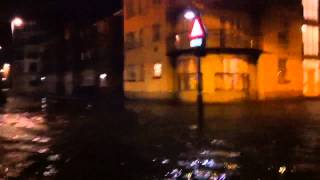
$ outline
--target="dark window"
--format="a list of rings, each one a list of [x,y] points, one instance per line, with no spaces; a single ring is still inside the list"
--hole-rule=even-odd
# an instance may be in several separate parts
[[[30,64],[29,67],[29,72],[34,73],[38,72],[38,67],[37,63],[34,62]]]
[[[142,29],[140,29],[139,34],[139,42],[141,46],[145,43],[143,43],[144,34],[144,30]]]
[[[152,30],[153,28],[153,35],[152,40],[155,42],[160,40],[161,36],[161,26],[158,24],[154,25],[153,24]]]
[[[279,32],[278,35],[278,41],[280,45],[284,45],[287,46],[289,42],[289,34],[288,36],[289,33],[286,29],[285,31]]]
[[[127,65],[125,69],[125,81],[129,81],[133,82],[140,81],[144,81],[144,66],[142,65]]]
[[[287,62],[288,62],[286,58],[280,58],[278,62],[278,82],[281,84],[285,84],[291,82],[285,78],[287,78]]]
[[[126,6],[127,18],[133,17],[135,15],[134,6],[133,0],[126,0]]]
[[[132,32],[128,33],[126,35],[126,48],[129,49],[133,49],[134,48],[135,40],[135,34]]]

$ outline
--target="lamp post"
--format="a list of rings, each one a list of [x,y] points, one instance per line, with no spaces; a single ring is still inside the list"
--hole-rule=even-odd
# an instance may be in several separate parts
[[[204,115],[203,94],[203,79],[201,69],[201,56],[204,56],[205,52],[207,34],[204,26],[201,19],[200,13],[197,11],[191,10],[187,10],[186,12],[185,10],[184,18],[188,20],[192,21],[192,28],[191,32],[189,36],[190,42],[190,48],[193,50],[196,57],[197,71],[197,112],[198,128],[201,132],[202,131],[204,123]]]
[[[17,27],[21,27],[25,24],[24,23],[23,19],[19,17],[16,17],[12,19],[11,22],[11,29],[12,37],[14,37],[14,32],[16,28]]]
[[[14,36],[15,31],[17,28],[21,28],[23,27],[25,23],[23,19],[20,17],[17,16],[12,19],[11,19],[10,23],[11,27],[11,39],[12,37],[11,42],[12,40],[11,50],[12,52],[10,53],[16,54],[14,53],[15,49],[15,34]],[[11,87],[12,85],[13,80],[14,82],[14,75],[9,75],[9,73],[12,74],[9,72],[13,72],[14,71],[9,71],[6,73],[8,73],[7,75],[9,79],[9,83],[8,86]],[[14,56],[13,55],[11,60],[13,64],[14,62]],[[10,66],[10,64],[8,64],[9,70],[11,69]]]

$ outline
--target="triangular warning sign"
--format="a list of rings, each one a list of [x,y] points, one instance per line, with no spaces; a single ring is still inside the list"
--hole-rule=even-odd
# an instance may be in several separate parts
[[[191,39],[200,38],[205,38],[205,31],[200,19],[198,18],[196,18],[193,23],[192,30],[190,36]]]

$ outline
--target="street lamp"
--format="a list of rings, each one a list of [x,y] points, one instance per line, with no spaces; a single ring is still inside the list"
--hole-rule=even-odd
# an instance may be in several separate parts
[[[184,17],[184,18],[188,20],[192,20],[196,17],[196,13],[192,10],[187,10],[186,12],[185,10]]]
[[[201,132],[203,128],[204,121],[204,117],[203,96],[203,81],[201,67],[201,56],[204,56],[204,54],[206,46],[206,40],[207,36],[206,31],[199,12],[198,11],[190,10],[186,10],[184,14],[184,18],[187,20],[192,21],[193,25],[192,24],[192,29],[189,37],[190,39],[190,46],[193,51],[194,49],[194,53],[197,58],[197,106],[198,118],[197,116],[198,122],[198,128]]]
[[[14,33],[16,27],[22,27],[24,23],[23,19],[19,17],[16,17],[11,20],[11,26],[12,35],[13,37]]]

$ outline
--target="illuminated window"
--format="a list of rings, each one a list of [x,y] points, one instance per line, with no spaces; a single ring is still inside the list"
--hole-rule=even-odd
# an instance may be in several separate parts
[[[303,33],[303,38],[304,50],[304,54],[307,55],[313,55],[317,56],[319,52],[319,27],[315,26],[307,25],[303,25],[302,29]]]
[[[218,91],[244,91],[248,90],[249,86],[249,75],[245,73],[216,73],[215,76],[215,82],[214,80],[215,86],[215,90]]]
[[[319,16],[318,12],[319,6],[319,0],[302,0],[303,7],[304,11],[304,18],[308,20],[313,20],[318,21]]]
[[[162,69],[163,67],[161,63],[156,63],[155,65],[154,63],[153,71],[154,69],[153,76],[155,78],[161,78],[162,74]]]
[[[247,72],[248,72],[248,63],[242,59],[232,58],[228,59],[228,58],[223,60],[223,67],[224,71],[216,73],[214,78],[215,90],[218,91],[244,91],[248,90],[249,86],[249,76]]]
[[[183,74],[179,74],[178,79],[179,77],[179,87],[180,91],[195,91],[197,88],[197,77],[196,73],[181,73]]]

